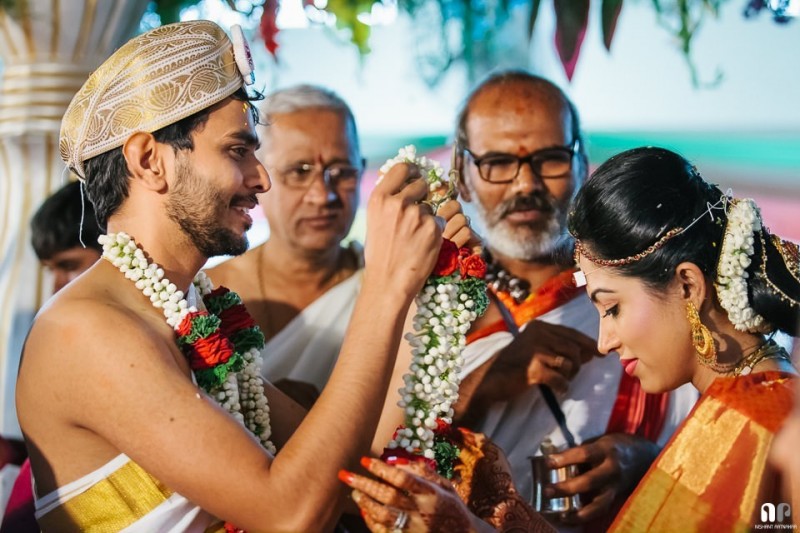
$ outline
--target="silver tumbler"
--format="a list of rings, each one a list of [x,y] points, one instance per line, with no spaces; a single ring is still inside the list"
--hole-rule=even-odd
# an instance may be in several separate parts
[[[535,510],[541,514],[551,519],[558,520],[580,509],[581,505],[579,494],[567,497],[544,498],[542,491],[546,486],[568,480],[578,475],[577,464],[559,468],[550,468],[547,464],[545,455],[528,457],[531,462],[533,485],[533,493],[531,503]]]

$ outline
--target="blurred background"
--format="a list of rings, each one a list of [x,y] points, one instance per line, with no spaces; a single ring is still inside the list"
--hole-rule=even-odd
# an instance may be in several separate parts
[[[471,86],[496,67],[523,67],[555,81],[576,103],[588,137],[591,165],[596,166],[613,154],[639,145],[659,145],[678,151],[693,162],[707,179],[758,201],[767,225],[786,239],[800,240],[800,0],[369,0],[0,0],[0,299],[3,303],[0,326],[0,435],[19,435],[14,408],[14,383],[22,345],[33,315],[49,296],[51,283],[30,248],[29,219],[40,203],[70,177],[58,155],[60,116],[89,73],[134,33],[177,20],[209,18],[225,27],[240,23],[250,39],[256,65],[256,88],[265,92],[299,83],[317,83],[337,91],[353,108],[369,167],[362,184],[362,204],[373,186],[377,168],[403,145],[413,144],[448,167],[455,113]],[[265,220],[259,212],[250,240],[257,244],[269,235]],[[351,238],[364,239],[363,218],[358,217]],[[8,482],[7,467],[0,476],[0,505]]]
[[[800,240],[800,35],[800,2],[765,2],[741,0],[629,0],[625,2],[606,0],[416,0],[412,1],[282,0],[276,4],[244,1],[234,2],[207,0],[200,2],[178,2],[182,18],[211,18],[225,25],[241,23],[250,37],[257,67],[257,88],[267,91],[300,83],[315,83],[335,89],[353,108],[370,168],[362,186],[363,198],[370,192],[377,167],[408,143],[439,158],[447,169],[456,110],[472,85],[493,69],[518,66],[552,79],[575,101],[588,136],[590,161],[596,166],[616,152],[641,145],[661,145],[678,151],[695,163],[705,177],[742,196],[753,196],[763,208],[766,224],[789,239]],[[155,4],[142,20],[145,27],[160,20]],[[262,221],[253,231],[253,241],[264,240],[267,230]],[[364,236],[360,220],[352,229],[355,239]]]

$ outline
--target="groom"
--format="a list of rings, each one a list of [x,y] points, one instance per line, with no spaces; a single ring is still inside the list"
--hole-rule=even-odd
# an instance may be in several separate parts
[[[329,529],[336,520],[343,488],[336,478],[339,469],[352,468],[368,448],[376,426],[408,307],[435,263],[442,231],[429,208],[417,203],[426,196],[426,186],[408,166],[396,166],[375,188],[367,209],[368,230],[363,283],[337,365],[318,401],[308,414],[268,384],[269,420],[255,436],[227,411],[259,407],[258,418],[268,411],[252,401],[219,406],[228,388],[213,397],[202,391],[185,355],[164,315],[181,317],[183,306],[192,306],[192,280],[210,255],[244,253],[256,196],[271,188],[267,172],[255,156],[257,115],[243,84],[251,79],[252,65],[241,35],[231,41],[219,27],[205,20],[163,26],[132,39],[95,71],[72,102],[63,119],[60,153],[69,166],[83,179],[101,224],[112,234],[112,245],[132,237],[144,253],[133,259],[135,246],[120,246],[56,296],[38,316],[27,340],[17,386],[17,406],[38,492],[37,517],[44,531],[74,531],[94,528],[133,531],[202,531],[229,523],[246,530],[313,531]],[[227,339],[208,337],[202,351],[197,341],[186,354],[206,353],[212,372],[225,371]],[[167,281],[152,282],[162,272],[141,268],[146,263],[159,265]],[[279,448],[275,456],[259,443],[258,436]]]

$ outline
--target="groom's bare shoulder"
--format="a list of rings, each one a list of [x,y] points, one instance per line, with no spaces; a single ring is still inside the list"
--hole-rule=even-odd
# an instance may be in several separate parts
[[[142,294],[122,277],[120,283],[110,282],[102,271],[81,278],[66,287],[45,305],[36,318],[24,346],[17,387],[18,409],[22,422],[29,410],[35,410],[39,416],[43,412],[74,412],[77,417],[84,402],[103,401],[104,395],[117,393],[109,388],[111,383],[124,379],[142,379],[142,373],[160,372],[167,368],[189,375],[174,339],[174,333],[159,313]]]

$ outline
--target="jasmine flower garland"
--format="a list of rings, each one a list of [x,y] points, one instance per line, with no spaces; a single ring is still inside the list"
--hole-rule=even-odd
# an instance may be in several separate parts
[[[416,165],[420,170],[429,187],[429,195],[425,202],[430,204],[435,212],[439,206],[453,196],[455,188],[455,183],[446,176],[439,162],[428,158],[424,156],[418,157],[415,146],[413,145],[407,145],[399,150],[398,155],[394,158],[387,160],[385,164],[379,169],[382,176],[386,174],[393,166],[399,163],[407,163]]]
[[[473,321],[484,312],[488,304],[485,281],[486,265],[482,257],[466,248],[459,249],[453,242],[445,239],[442,244],[436,266],[416,299],[417,311],[413,319],[413,331],[404,336],[413,348],[409,374],[404,375],[404,387],[399,390],[401,398],[397,405],[405,411],[405,424],[398,428],[384,452],[384,457],[401,455],[426,461],[445,477],[451,478],[458,451],[452,433],[453,404],[457,401],[463,360],[461,353],[466,343],[466,335]],[[429,202],[436,207],[448,199],[454,189],[454,184],[448,181],[439,163],[417,155],[414,146],[406,146],[380,169],[384,174],[395,164],[402,162],[418,165],[430,188]]]
[[[198,385],[258,438],[264,448],[274,455],[277,449],[269,439],[271,434],[268,405],[260,375],[261,357],[260,352],[265,343],[264,336],[245,308],[237,294],[223,287],[214,289],[206,274],[199,271],[186,295],[165,277],[163,269],[148,261],[144,253],[130,236],[124,233],[100,235],[98,240],[103,247],[103,257],[120,270],[147,297],[156,308],[162,309],[168,324],[176,330],[177,343],[188,360]],[[199,292],[203,300],[197,301],[195,292]]]
[[[765,332],[768,326],[760,315],[749,305],[747,280],[748,276],[746,270],[752,261],[752,257],[755,252],[754,245],[755,234],[761,231],[761,220],[759,210],[752,199],[733,199],[730,204],[717,270],[716,287],[718,300],[727,313],[730,320],[738,331]]]

